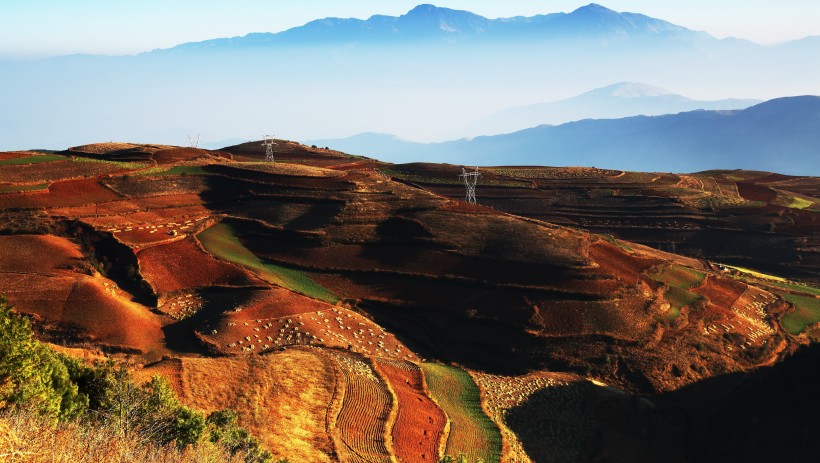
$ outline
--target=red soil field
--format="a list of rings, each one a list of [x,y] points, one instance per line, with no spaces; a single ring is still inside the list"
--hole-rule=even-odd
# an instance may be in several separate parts
[[[77,245],[63,238],[49,235],[18,235],[16,236],[0,236],[0,273],[16,273],[21,274],[65,273],[62,269],[72,266],[78,265],[83,256]]]
[[[137,255],[142,276],[154,289],[157,294],[165,294],[184,289],[211,286],[241,286],[260,285],[265,284],[236,266],[216,260],[201,249],[196,241],[192,238],[185,238],[172,243],[155,246],[141,250]]]
[[[589,255],[592,260],[598,264],[603,271],[609,272],[627,285],[632,285],[644,278],[642,273],[650,267],[657,264],[659,262],[648,259],[630,255],[620,248],[605,242],[595,242],[590,245]]]
[[[52,236],[24,235],[0,237],[0,294],[7,294],[11,302],[24,312],[38,315],[48,324],[57,326],[102,346],[146,352],[162,350],[162,320],[145,307],[130,301],[131,295],[118,289],[113,281],[100,277],[93,277],[70,270],[79,264],[82,257],[78,246],[65,239]]]
[[[455,212],[470,214],[502,215],[502,213],[495,209],[479,204],[473,204],[463,201],[453,201],[451,200],[441,206],[441,210]]]
[[[632,250],[630,254],[645,259],[656,259],[659,261],[669,261],[674,262],[682,266],[690,267],[694,269],[703,270],[707,268],[701,260],[662,251],[643,245],[632,243],[627,243]]]
[[[159,196],[147,198],[140,198],[136,203],[140,209],[154,210],[158,213],[167,209],[175,210],[188,207],[193,208],[202,207],[202,198],[197,194],[180,194],[171,196]]]
[[[364,160],[361,160],[352,162],[339,164],[331,166],[330,168],[343,171],[354,170],[362,171],[365,170],[374,170],[384,165],[380,161]]]
[[[210,157],[213,153],[203,149],[193,148],[170,148],[157,151],[152,156],[155,161],[161,165],[170,164],[185,161],[195,160]]]
[[[437,463],[438,453],[447,419],[443,411],[427,396],[423,373],[414,363],[379,360],[374,361],[376,369],[388,383],[395,395],[398,402],[398,409],[392,429],[393,449],[398,461],[402,463],[421,462]]]
[[[78,327],[89,336],[96,345],[131,350],[158,355],[165,354],[162,327],[164,323],[160,317],[150,312],[148,308],[129,301],[129,295],[118,290],[113,282],[103,279],[85,279],[77,282],[65,306],[61,317],[55,320],[65,325]]]
[[[32,155],[32,153],[28,152],[0,152],[0,160],[2,160],[22,158],[28,157]]]
[[[69,159],[54,161],[29,165],[22,165],[2,166],[0,173],[0,182],[33,184],[50,182],[62,180],[93,177],[123,172],[127,170],[114,164],[104,163],[75,162]]]
[[[753,183],[737,182],[737,186],[740,196],[744,199],[752,201],[760,201],[768,203],[776,199],[777,193],[771,189],[765,186]]]
[[[705,282],[701,287],[690,289],[690,291],[701,295],[707,298],[711,306],[716,308],[722,308],[722,310],[728,310],[734,304],[747,288],[747,284],[731,279],[718,278],[712,275],[708,275]]]
[[[735,302],[731,307],[731,312],[737,316],[731,320],[737,326],[737,330],[746,336],[748,341],[740,347],[744,349],[756,343],[768,341],[775,332],[771,319],[774,318],[769,314],[776,314],[781,311],[784,305],[777,297],[767,291],[749,285],[746,290]]]
[[[127,200],[123,199],[102,204],[91,204],[82,206],[58,207],[51,209],[55,214],[73,217],[99,217],[100,221],[105,220],[121,223],[135,224],[162,220],[168,218],[182,218],[188,216],[203,217],[209,215],[209,211],[201,206],[201,201],[197,195],[183,196],[163,197],[135,200]],[[124,216],[121,218],[115,218],[111,216]],[[139,220],[136,214],[140,214]]]
[[[156,152],[161,149],[170,148],[174,147],[166,145],[140,144],[117,142],[104,142],[78,146],[69,148],[68,152],[76,152],[101,155],[114,154],[118,152],[132,150],[148,153]],[[99,156],[105,158],[108,156]]]
[[[119,195],[101,185],[98,179],[88,179],[70,180],[56,182],[50,185],[47,191],[43,191],[21,194],[0,194],[0,209],[9,208],[44,208],[77,206],[103,203],[119,199]]]
[[[639,295],[630,295],[621,299],[605,301],[540,301],[538,305],[543,328],[542,333],[548,336],[556,336],[606,334],[621,339],[639,339],[650,331],[652,319],[648,315],[648,308],[649,300]]]
[[[63,308],[71,293],[77,280],[74,275],[49,275],[21,273],[14,272],[10,273],[0,272],[0,293],[8,298],[9,302],[22,312],[43,314],[44,317],[56,319],[61,316]]]
[[[193,236],[204,224],[205,216],[186,219],[180,218],[173,220],[164,219],[163,221],[143,222],[136,222],[139,224],[122,224],[114,227],[112,223],[107,226],[91,221],[97,227],[115,234],[118,240],[134,248],[140,248],[178,241],[184,236]],[[137,213],[127,216],[131,219],[157,218],[156,216],[145,213]]]
[[[211,330],[200,335],[203,339],[212,344],[218,352],[239,353],[265,352],[288,346],[300,346],[307,345],[333,347],[385,358],[417,360],[416,356],[391,334],[369,319],[350,310],[311,299],[281,288],[271,288],[271,290],[258,293],[252,300],[224,313]]]
[[[39,191],[4,193],[0,194],[0,210],[7,209],[21,209],[38,207],[41,202],[37,200],[37,196],[48,196],[48,190],[37,190]]]

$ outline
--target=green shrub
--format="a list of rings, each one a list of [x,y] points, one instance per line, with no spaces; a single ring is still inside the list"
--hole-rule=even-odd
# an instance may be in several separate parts
[[[34,338],[29,321],[15,314],[5,300],[0,297],[0,410],[25,409],[52,419],[67,419],[76,417],[83,413],[87,406],[87,398],[80,393],[77,386],[71,379],[68,370],[60,357]]]
[[[159,447],[175,444],[180,450],[206,440],[223,448],[232,456],[240,456],[245,463],[269,463],[273,458],[250,433],[238,425],[235,412],[227,410],[215,412],[206,418],[203,414],[180,403],[173,390],[166,380],[158,376],[141,385],[136,382],[126,368],[111,361],[90,365],[57,353],[35,339],[29,321],[15,313],[5,300],[0,297],[0,411],[34,413],[55,422],[73,420],[108,429],[123,437]]]
[[[257,439],[250,435],[248,431],[238,426],[237,417],[236,413],[231,410],[223,410],[214,412],[207,417],[207,430],[208,438],[211,442],[219,443],[229,451],[231,455],[242,454],[246,463],[265,463],[271,461],[272,457],[269,452],[263,449]],[[288,463],[287,459],[276,462],[279,463]]]

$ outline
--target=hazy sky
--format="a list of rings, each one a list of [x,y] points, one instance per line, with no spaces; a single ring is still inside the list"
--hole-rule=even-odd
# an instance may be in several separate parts
[[[45,56],[72,53],[127,54],[212,38],[244,35],[251,32],[275,32],[301,25],[310,20],[329,16],[366,18],[373,14],[401,15],[424,0],[356,0],[344,2],[337,0],[198,0],[0,0],[0,56]],[[761,43],[773,43],[820,34],[820,0],[692,0],[685,1],[649,0],[597,0],[600,4],[618,11],[639,12],[720,37],[735,36]],[[433,3],[439,6],[469,10],[491,18],[573,11],[591,0],[440,0]]]

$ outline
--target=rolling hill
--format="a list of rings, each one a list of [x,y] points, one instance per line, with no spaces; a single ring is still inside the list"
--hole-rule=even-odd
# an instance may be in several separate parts
[[[591,166],[616,169],[668,172],[694,172],[713,169],[738,169],[776,171],[789,174],[820,175],[820,133],[816,129],[820,123],[820,96],[802,96],[771,100],[743,110],[725,111],[696,111],[652,117],[642,116],[609,120],[585,120],[554,126],[540,126],[508,134],[428,144],[407,142],[389,135],[366,134],[339,140],[316,140],[308,142],[394,162],[422,161],[459,163],[466,165],[518,165]]]
[[[714,440],[688,445],[702,431],[690,421],[704,413],[697,399],[702,390],[734,392],[753,398],[774,381],[766,367],[781,364],[792,378],[806,377],[806,357],[790,356],[820,338],[816,257],[817,178],[742,171],[690,175],[654,174],[586,168],[502,167],[482,169],[478,205],[462,202],[458,166],[442,164],[395,165],[276,139],[276,163],[265,162],[261,141],[226,147],[219,151],[133,143],[93,143],[54,153],[0,152],[0,292],[33,321],[39,337],[76,355],[124,362],[141,378],[163,375],[183,402],[206,412],[230,407],[276,457],[322,462],[436,461],[447,453],[494,461],[685,461],[698,449],[714,449]],[[743,263],[710,260],[714,229],[724,233],[719,240],[751,243],[778,256],[800,255],[781,267],[789,277],[765,273],[766,257],[749,253]],[[664,237],[679,232],[700,246],[704,256],[689,257],[613,237],[629,228]],[[749,416],[745,406],[726,406],[725,424]],[[720,380],[730,374],[755,380],[740,387]],[[764,419],[802,412],[798,406],[779,415],[769,409]],[[745,436],[732,436],[732,445],[743,445]]]
[[[507,109],[481,119],[462,131],[461,136],[471,137],[509,133],[541,125],[554,125],[586,119],[611,119],[635,116],[652,116],[698,110],[732,110],[743,109],[762,102],[757,100],[732,99],[712,101],[694,100],[651,85],[628,82],[623,82],[589,91],[569,99],[546,103],[541,103]]]

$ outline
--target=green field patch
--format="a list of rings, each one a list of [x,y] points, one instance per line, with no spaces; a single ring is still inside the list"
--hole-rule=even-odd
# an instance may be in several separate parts
[[[810,325],[820,322],[820,298],[783,293],[777,293],[794,306],[795,310],[782,318],[781,323],[784,329],[792,334],[798,334],[803,332]]]
[[[796,209],[806,209],[810,207],[816,203],[810,200],[798,197],[781,194],[778,195],[773,202],[773,204],[778,205],[789,208]]]
[[[766,282],[767,285],[789,290],[795,292],[817,296],[820,296],[820,288],[818,288],[806,285],[794,283],[786,283],[775,281]]]
[[[705,273],[689,268],[676,265],[672,265],[659,272],[647,274],[650,278],[668,285],[664,297],[670,305],[669,310],[664,314],[664,318],[671,321],[678,317],[682,308],[693,304],[703,298],[701,296],[688,290],[694,287],[700,286],[706,277]]]
[[[55,155],[34,155],[25,157],[0,160],[0,166],[23,165],[50,162],[61,160],[65,160],[67,158],[65,156]]]
[[[136,175],[168,176],[179,175],[208,175],[209,173],[205,168],[205,166],[175,166],[170,168],[158,167],[151,168],[137,173]]]
[[[687,203],[698,209],[714,209],[737,208],[757,208],[766,206],[766,203],[761,201],[752,201],[746,200],[737,196],[717,195],[708,195],[702,197],[687,199]]]
[[[597,235],[605,241],[624,250],[629,252],[633,252],[633,249],[624,242],[618,240],[613,236],[609,234],[599,234]]]
[[[335,294],[315,282],[302,271],[286,267],[266,261],[255,255],[241,243],[233,227],[224,223],[219,223],[199,233],[197,238],[208,252],[218,258],[241,266],[250,270],[266,281],[312,298],[330,303],[335,303],[340,300]]]
[[[427,175],[395,169],[377,169],[383,174],[387,176],[415,183],[446,185],[463,185],[464,181],[456,175],[448,176],[439,176]],[[531,186],[528,182],[512,180],[490,179],[484,179],[480,178],[477,183],[478,186],[491,186],[517,188],[528,188]]]
[[[728,180],[735,181],[744,181],[762,177],[760,173],[734,170],[707,170],[691,174],[695,176],[718,177],[722,177]]]
[[[48,189],[49,183],[40,183],[42,184],[26,185],[0,185],[0,193],[18,192],[37,191]]]
[[[450,424],[450,431],[446,445],[445,454],[455,456],[464,454],[469,462],[481,460],[487,463],[500,462],[502,439],[499,428],[485,413],[481,406],[480,391],[469,373],[460,368],[432,363],[424,363],[422,366],[431,396],[446,414]]]
[[[681,187],[663,186],[665,187],[658,187],[652,188],[652,190],[669,196],[681,198],[698,197],[703,197],[708,196],[708,193],[700,189]]]
[[[649,274],[648,276],[653,279],[667,284],[672,287],[683,289],[689,289],[701,285],[706,276],[705,273],[689,268],[676,265],[671,265],[659,273]]]
[[[786,283],[789,281],[781,277],[767,274],[743,267],[733,266],[722,264],[725,267],[735,270],[741,273],[746,274],[758,278],[777,282]]]
[[[135,162],[129,162],[100,159],[89,158],[81,157],[75,157],[71,159],[73,162],[84,163],[95,163],[113,165],[125,169],[137,169],[144,168],[150,165],[150,164]]]
[[[664,314],[664,318],[671,321],[677,318],[680,314],[682,307],[690,306],[703,298],[699,295],[678,287],[670,286],[664,294],[665,299],[669,302],[670,306],[669,310]]]
[[[613,177],[622,173],[621,171],[593,168],[595,167],[496,167],[485,169],[500,175],[516,178],[535,179],[585,179]]]

